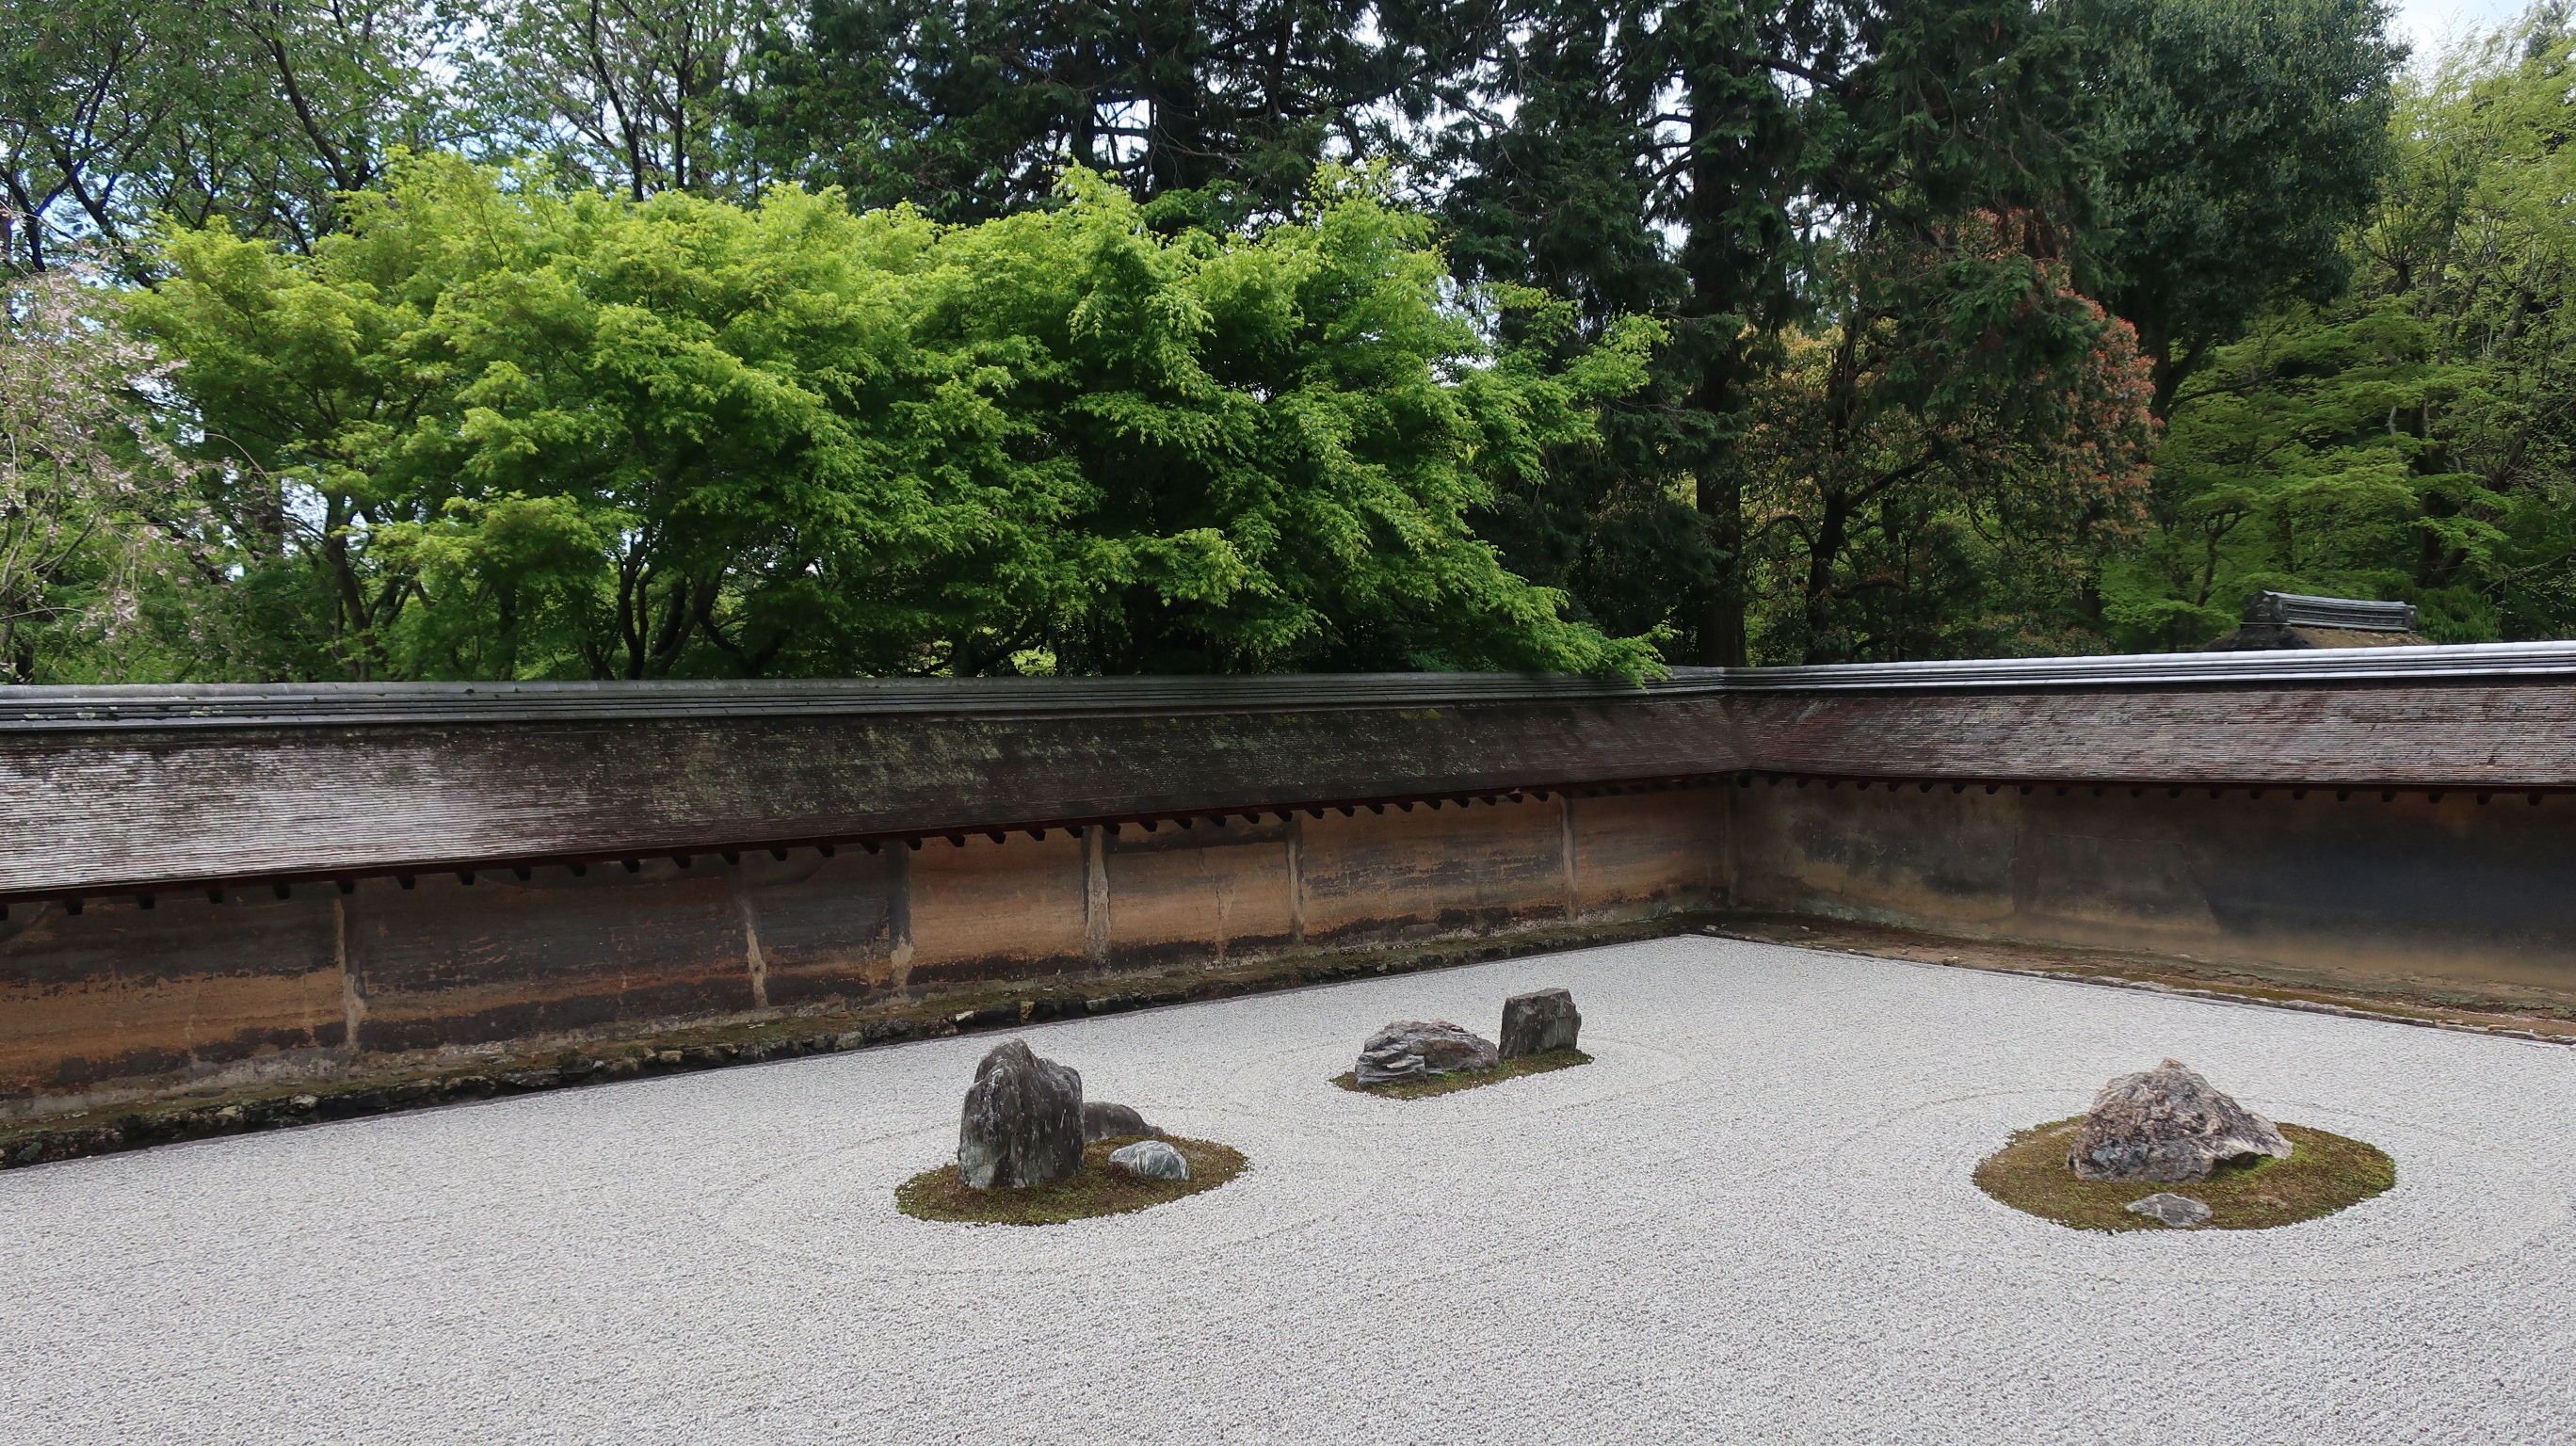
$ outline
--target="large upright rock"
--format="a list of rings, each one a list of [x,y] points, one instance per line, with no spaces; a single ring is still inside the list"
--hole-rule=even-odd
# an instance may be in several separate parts
[[[1498,1055],[1505,1060],[1576,1046],[1582,1020],[1569,991],[1559,987],[1511,996],[1504,1003]]]
[[[1016,1040],[994,1047],[980,1063],[963,1107],[958,1159],[962,1182],[973,1189],[1015,1188],[1072,1176],[1082,1167],[1084,1143],[1084,1115],[1081,1078],[1075,1070],[1035,1056],[1023,1042]]]
[[[2069,1161],[2077,1177],[2087,1180],[2177,1182],[2203,1180],[2217,1164],[2258,1156],[2289,1157],[2293,1148],[2271,1121],[2248,1111],[2181,1062],[2166,1058],[2157,1069],[2114,1078],[2101,1090],[2078,1130]]]
[[[1447,1021],[1398,1021],[1384,1026],[1365,1041],[1354,1071],[1357,1083],[1364,1085],[1399,1082],[1450,1073],[1492,1069],[1500,1062],[1496,1046]]]

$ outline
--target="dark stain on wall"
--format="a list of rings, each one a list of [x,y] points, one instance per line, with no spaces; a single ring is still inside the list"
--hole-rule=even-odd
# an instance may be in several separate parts
[[[1832,914],[1956,934],[2088,947],[2148,950],[2212,961],[2576,988],[2576,893],[2565,885],[2576,865],[2576,800],[2554,798],[2539,807],[2507,794],[2481,806],[2471,794],[2336,797],[2335,791],[2241,790],[2057,790],[1773,789],[1760,783],[1734,791],[1740,897],[1752,909]]]
[[[0,1097],[136,1075],[178,1075],[266,1055],[334,1049],[345,1040],[333,905],[318,899],[276,901],[264,891],[236,892],[220,905],[199,896],[168,898],[145,910],[129,899],[99,900],[73,916],[58,906],[16,909],[0,926]]]
[[[893,988],[897,943],[908,941],[905,891],[909,850],[899,848],[876,856],[851,848],[827,857],[812,850],[793,851],[783,862],[764,852],[745,855],[731,887],[760,948],[763,1002],[782,1009],[817,1003],[860,1004]]]
[[[906,987],[1034,978],[1081,972],[1088,967],[1083,842],[1058,829],[1041,841],[1015,834],[997,842],[982,834],[965,834],[963,847],[941,841],[929,843],[909,859],[910,949],[896,975]]]
[[[674,1017],[747,1010],[754,1007],[746,934],[728,882],[720,868],[653,861],[633,875],[614,865],[592,867],[579,877],[562,867],[533,869],[530,880],[482,875],[470,886],[449,875],[423,877],[408,891],[389,881],[365,880],[350,899],[349,954],[364,1012],[357,1038],[367,1050],[404,1050],[466,1045]]]
[[[1186,829],[1167,823],[1152,831],[1126,825],[1108,839],[1103,852],[1111,910],[1109,933],[1110,959],[1119,968],[1143,968],[1215,961],[1290,947],[1295,941],[1295,906],[1289,824],[1273,821],[1249,825],[1237,819],[1221,824],[1203,820]]]
[[[1450,930],[1507,928],[1518,924],[1566,917],[1564,842],[1556,804],[1535,801],[1433,809],[1428,803],[1344,817],[1335,812],[1304,825],[1303,900],[1304,936],[1308,944],[1337,945],[1408,940]]]

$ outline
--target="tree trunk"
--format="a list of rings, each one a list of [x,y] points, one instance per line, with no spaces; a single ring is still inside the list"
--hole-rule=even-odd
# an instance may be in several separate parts
[[[1748,664],[1741,558],[1743,543],[1742,497],[1740,479],[1722,460],[1702,471],[1697,480],[1695,502],[1705,524],[1708,543],[1716,558],[1716,573],[1700,588],[1693,611],[1698,634],[1696,661],[1703,666],[1743,667]]]
[[[1172,191],[1196,189],[1211,179],[1196,68],[1201,52],[1195,9],[1175,5],[1149,33],[1144,60],[1149,115],[1143,193],[1149,197]]]
[[[1689,610],[1697,631],[1695,659],[1704,666],[1747,666],[1742,483],[1727,442],[1732,417],[1738,412],[1759,300],[1753,294],[1769,258],[1748,245],[1734,213],[1748,201],[1738,183],[1775,158],[1767,153],[1781,142],[1775,117],[1749,116],[1731,97],[1742,93],[1751,68],[1741,56],[1726,54],[1691,68],[1688,95],[1692,140],[1682,264],[1690,285],[1688,313],[1702,329],[1703,366],[1690,400],[1703,419],[1695,463],[1696,499],[1713,565]]]

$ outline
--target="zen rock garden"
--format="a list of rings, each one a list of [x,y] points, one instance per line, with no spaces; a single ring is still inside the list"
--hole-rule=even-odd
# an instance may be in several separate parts
[[[2394,1164],[2369,1144],[2296,1125],[2279,1125],[2241,1105],[2194,1069],[2169,1057],[2154,1068],[2112,1078],[2082,1116],[2026,1129],[1976,1168],[1976,1184],[2007,1206],[2084,1230],[2256,1229],[2318,1218],[2385,1190],[2394,1183]],[[1245,1168],[1241,1153],[1218,1143],[1167,1136],[1130,1105],[1086,1099],[1081,1074],[1013,1040],[992,1048],[979,1063],[961,1110],[956,1163],[915,1176],[896,1192],[900,1209],[919,1218],[980,1223],[1046,1224],[1141,1209],[1219,1186]],[[1441,1019],[1391,1021],[1365,1038],[1352,1069],[1331,1081],[1344,1089],[1399,1099],[1421,1098],[1591,1062],[1578,1047],[1582,1017],[1569,990],[1554,988],[1513,995],[1503,1002],[1497,1040]]]
[[[2281,1126],[2245,1108],[2183,1062],[2167,1058],[2155,1068],[2117,1077],[2101,1088],[2086,1115],[2022,1132],[1977,1169],[1977,1184],[2008,1205],[2072,1226],[2109,1230],[2162,1227],[2254,1229],[2317,1218],[2380,1192],[2394,1183],[2394,1165],[2382,1151],[2361,1142],[2297,1126]],[[2185,1190],[2145,1189],[2154,1185],[2181,1185]]]
[[[1512,996],[1504,1002],[1499,1044],[1445,1020],[1405,1020],[1388,1023],[1367,1038],[1352,1070],[1333,1081],[1344,1088],[1403,1099],[1448,1092],[1591,1062],[1576,1046],[1582,1020],[1569,991],[1558,987]]]
[[[1024,1041],[1013,1040],[992,1048],[979,1063],[961,1111],[956,1163],[915,1177],[896,1191],[899,1208],[922,1218],[988,1223],[1042,1224],[1130,1211],[1208,1189],[1232,1179],[1245,1165],[1240,1153],[1217,1143],[1166,1137],[1130,1105],[1085,1099],[1079,1071],[1035,1054]]]
[[[962,1106],[955,1164],[915,1175],[896,1191],[899,1209],[920,1218],[978,1223],[1046,1224],[1136,1210],[1215,1187],[1233,1178],[1246,1164],[1241,1153],[1218,1143],[1167,1136],[1130,1105],[1086,1099],[1079,1071],[1035,1054],[1024,1041],[1014,1040],[993,1047],[980,1061]],[[1355,1070],[1333,1081],[1348,1088],[1403,1097],[1439,1093],[1590,1062],[1576,1047],[1582,1020],[1569,991],[1559,988],[1514,995],[1504,1002],[1499,1045],[1445,1021],[1397,1021],[1378,1030],[1365,1042]]]

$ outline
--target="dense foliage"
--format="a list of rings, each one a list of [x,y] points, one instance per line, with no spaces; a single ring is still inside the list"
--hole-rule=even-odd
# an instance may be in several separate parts
[[[189,578],[208,567],[207,557],[187,544],[205,533],[187,486],[189,470],[147,425],[139,398],[166,380],[169,369],[140,341],[89,321],[81,273],[67,267],[33,278],[0,297],[0,681],[32,681],[64,656],[97,655],[121,670],[133,663],[144,598],[155,575]],[[176,630],[185,636],[193,619],[180,618]]]
[[[1421,667],[1573,669],[2188,648],[2227,628],[2245,591],[2273,587],[2416,600],[2434,636],[2460,640],[2576,633],[2568,410],[2570,25],[2552,8],[2409,69],[2378,0],[1264,0],[994,0],[929,6],[855,0],[64,0],[0,14],[0,273],[12,498],[0,564],[0,667],[8,678],[656,676]]]
[[[782,188],[751,209],[671,192],[644,201],[512,189],[458,161],[401,165],[385,190],[350,196],[347,226],[304,257],[211,230],[170,236],[167,280],[123,304],[125,321],[184,364],[172,381],[205,429],[202,456],[259,482],[234,527],[269,544],[234,592],[266,615],[243,630],[262,672],[429,677],[1272,670],[1424,666],[1635,671],[1646,654],[1559,619],[1555,597],[1506,573],[1464,516],[1547,445],[1579,441],[1590,395],[1631,385],[1642,335],[1543,376],[1521,356],[1488,356],[1465,316],[1440,305],[1441,273],[1418,218],[1385,205],[1357,175],[1259,238],[1154,235],[1123,190],[1075,172],[1064,207],[949,229],[904,208],[853,215],[833,197]]]
[[[2155,477],[2152,529],[2110,578],[2113,641],[2134,648],[2188,647],[2227,624],[2241,595],[2256,587],[2414,600],[2429,635],[2449,641],[2566,636],[2576,631],[2576,371],[2576,239],[2568,234],[2576,164],[2570,145],[2571,37],[2561,26],[2544,24],[2474,41],[2408,89],[2393,126],[2398,159],[2381,198],[2344,239],[2354,285],[2327,301],[2293,299],[2253,315],[2250,331],[2214,351],[2177,397]]]
[[[1810,0],[1770,9],[1650,0],[1542,0],[1503,48],[1475,114],[1452,132],[1448,154],[1460,171],[1448,197],[1462,269],[1584,296],[1601,314],[1637,309],[1674,318],[1673,341],[1659,357],[1655,386],[1614,420],[1609,450],[1553,468],[1550,491],[1499,524],[1520,567],[1565,581],[1610,618],[1668,625],[1686,657],[1701,663],[1744,663],[1761,604],[1749,575],[1761,538],[1742,443],[1756,396],[1786,363],[1793,334],[1877,301],[1851,295],[1845,257],[1946,255],[1899,278],[1859,277],[1861,289],[1910,291],[1907,326],[1969,326],[1993,375],[2066,369],[2094,340],[2059,325],[2039,271],[2057,255],[2080,181],[2064,131],[2079,78],[2077,33],[2062,14],[2018,0]],[[2010,256],[1944,240],[1977,213],[2010,209],[2024,222]]]
[[[1114,0],[925,4],[918,0],[811,0],[798,36],[770,51],[767,74],[747,109],[747,131],[764,158],[815,183],[840,185],[864,205],[906,200],[942,218],[975,218],[1046,203],[1064,161],[1112,175],[1171,220],[1232,218],[1293,205],[1328,152],[1382,158],[1403,152],[1402,121],[1419,121],[1498,33],[1505,11],[1490,0],[1430,4],[1409,0]]]

